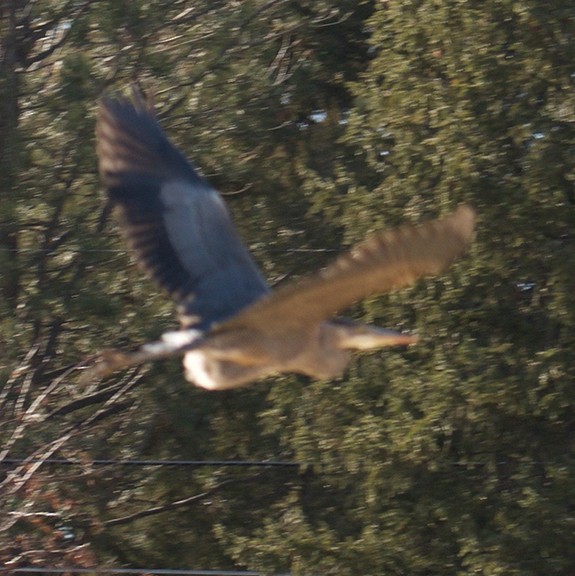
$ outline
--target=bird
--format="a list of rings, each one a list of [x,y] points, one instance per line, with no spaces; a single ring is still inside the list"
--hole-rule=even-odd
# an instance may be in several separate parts
[[[162,358],[182,356],[186,380],[207,390],[226,390],[242,387],[275,374],[296,373],[322,380],[340,378],[344,373],[354,352],[392,346],[406,346],[417,342],[417,336],[365,324],[338,315],[342,310],[365,298],[407,287],[421,277],[438,275],[467,250],[474,236],[475,210],[464,203],[446,217],[375,233],[319,271],[275,289],[270,288],[236,230],[222,197],[166,136],[149,101],[136,89],[131,96],[112,95],[101,98],[96,125],[96,147],[100,175],[116,215],[118,225],[137,262],[174,301],[181,328],[164,333],[159,339],[130,352],[114,349],[103,350],[90,370],[91,376],[104,377],[118,369]]]

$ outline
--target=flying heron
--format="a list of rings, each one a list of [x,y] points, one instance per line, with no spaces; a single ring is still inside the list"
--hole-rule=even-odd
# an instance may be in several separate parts
[[[473,236],[475,212],[464,204],[447,217],[376,234],[337,259],[324,270],[272,291],[237,234],[222,198],[165,136],[154,114],[141,95],[134,93],[131,98],[111,97],[102,99],[96,128],[99,169],[110,199],[118,215],[120,228],[136,258],[158,285],[170,294],[176,304],[181,328],[131,353],[109,350],[103,352],[92,371],[101,377],[119,368],[160,358],[183,355],[186,379],[201,387],[214,390],[237,388],[276,373],[294,372],[320,379],[340,377],[351,358],[351,351],[412,344],[417,337],[333,316],[358,300],[404,287],[423,276],[437,275],[467,248]]]

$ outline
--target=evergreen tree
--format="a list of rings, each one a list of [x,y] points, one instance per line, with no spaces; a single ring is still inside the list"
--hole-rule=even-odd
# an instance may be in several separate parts
[[[257,459],[291,457],[272,434],[265,434],[256,415],[266,404],[266,386],[233,395],[210,395],[184,384],[178,364],[154,367],[145,373],[131,372],[102,383],[84,384],[80,377],[91,356],[105,345],[129,346],[150,339],[173,325],[169,303],[132,267],[101,193],[94,160],[93,119],[97,100],[103,92],[123,89],[134,79],[156,96],[159,119],[173,138],[229,198],[241,230],[271,278],[312,268],[314,262],[298,262],[288,250],[314,248],[333,236],[334,225],[319,216],[311,217],[312,189],[301,195],[313,134],[332,126],[320,121],[327,102],[350,101],[343,81],[355,78],[364,35],[361,24],[367,10],[356,3],[228,2],[63,2],[14,0],[3,5],[3,59],[2,87],[7,98],[2,118],[2,165],[6,166],[1,240],[5,262],[2,341],[11,344],[2,350],[2,460],[8,475],[3,478],[5,524],[0,528],[2,560],[9,564],[107,564],[235,567],[237,561],[225,548],[214,521],[224,514],[243,526],[258,527],[262,511],[289,491],[299,477],[291,471],[204,468],[177,472],[155,468],[91,467],[92,459],[144,458]],[[324,48],[323,38],[332,43],[340,31],[349,32],[353,71]],[[41,463],[52,456],[77,458],[83,463],[71,482],[68,469]],[[30,457],[33,463],[7,467],[11,458]]]
[[[2,469],[0,560],[4,565],[61,565],[245,569],[277,572],[337,574],[565,574],[573,571],[573,386],[574,314],[573,71],[575,10],[569,2],[450,1],[362,2],[349,0],[212,2],[11,0],[1,4],[0,209],[0,437]],[[472,254],[442,278],[354,307],[348,314],[384,325],[419,332],[419,346],[359,357],[342,381],[312,382],[297,376],[281,376],[242,391],[209,394],[186,384],[175,361],[85,384],[79,375],[102,346],[135,346],[174,326],[170,305],[130,262],[100,190],[92,133],[97,100],[102,93],[124,89],[133,80],[155,95],[160,121],[172,138],[226,197],[241,233],[271,281],[315,269],[346,246],[377,229],[438,214],[465,200],[476,206],[481,220]],[[289,460],[298,466],[266,467],[95,466],[94,459]],[[41,464],[46,457],[77,458],[76,467]],[[8,464],[18,457],[32,457],[27,464]]]
[[[278,546],[285,540],[284,553],[298,551],[297,569],[303,572],[365,573],[452,574],[460,573],[565,574],[574,568],[570,525],[575,484],[565,477],[574,456],[570,433],[574,422],[572,376],[574,325],[574,285],[566,271],[574,266],[572,153],[573,147],[572,109],[573,7],[567,2],[517,4],[495,1],[479,3],[427,2],[380,3],[369,24],[374,59],[354,89],[356,97],[341,144],[347,148],[336,185],[347,190],[342,218],[346,238],[357,239],[365,229],[437,212],[464,200],[476,205],[481,217],[474,254],[443,279],[423,283],[412,291],[365,304],[365,315],[384,324],[414,326],[422,335],[421,345],[403,354],[391,352],[357,361],[346,384],[318,383],[306,389],[303,397],[277,407],[269,424],[279,433],[279,423],[289,422],[287,434],[300,459],[324,464],[313,487],[333,506],[316,507],[306,516],[303,496],[296,526],[278,530],[287,516],[279,512],[265,535]],[[325,547],[321,557],[312,542]]]

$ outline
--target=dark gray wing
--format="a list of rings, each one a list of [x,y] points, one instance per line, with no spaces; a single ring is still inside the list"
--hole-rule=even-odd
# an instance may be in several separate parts
[[[147,110],[141,99],[106,98],[101,102],[96,131],[99,168],[110,199],[117,209],[121,228],[138,260],[161,287],[167,290],[180,306],[183,323],[204,329],[235,314],[268,292],[265,281],[237,234],[224,203],[219,195],[193,168],[184,157],[166,138],[152,113]]]
[[[353,303],[372,295],[396,290],[411,284],[420,277],[439,274],[443,270],[468,247],[473,236],[475,217],[474,211],[469,206],[461,206],[446,218],[427,222],[419,226],[407,226],[377,234],[334,261],[331,265],[321,272],[293,285],[288,285],[251,306],[221,326],[222,330],[241,326],[253,328],[269,333],[311,325],[327,319]]]

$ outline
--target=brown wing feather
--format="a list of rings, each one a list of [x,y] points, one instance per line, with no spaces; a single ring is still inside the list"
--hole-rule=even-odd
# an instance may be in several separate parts
[[[222,330],[243,325],[268,331],[312,324],[326,320],[353,303],[372,295],[393,291],[409,285],[421,277],[438,274],[465,251],[472,239],[475,221],[475,212],[470,207],[463,205],[450,215],[442,219],[430,221],[418,226],[406,226],[375,235],[339,258],[321,272],[293,285],[289,285],[260,300],[221,326]]]

